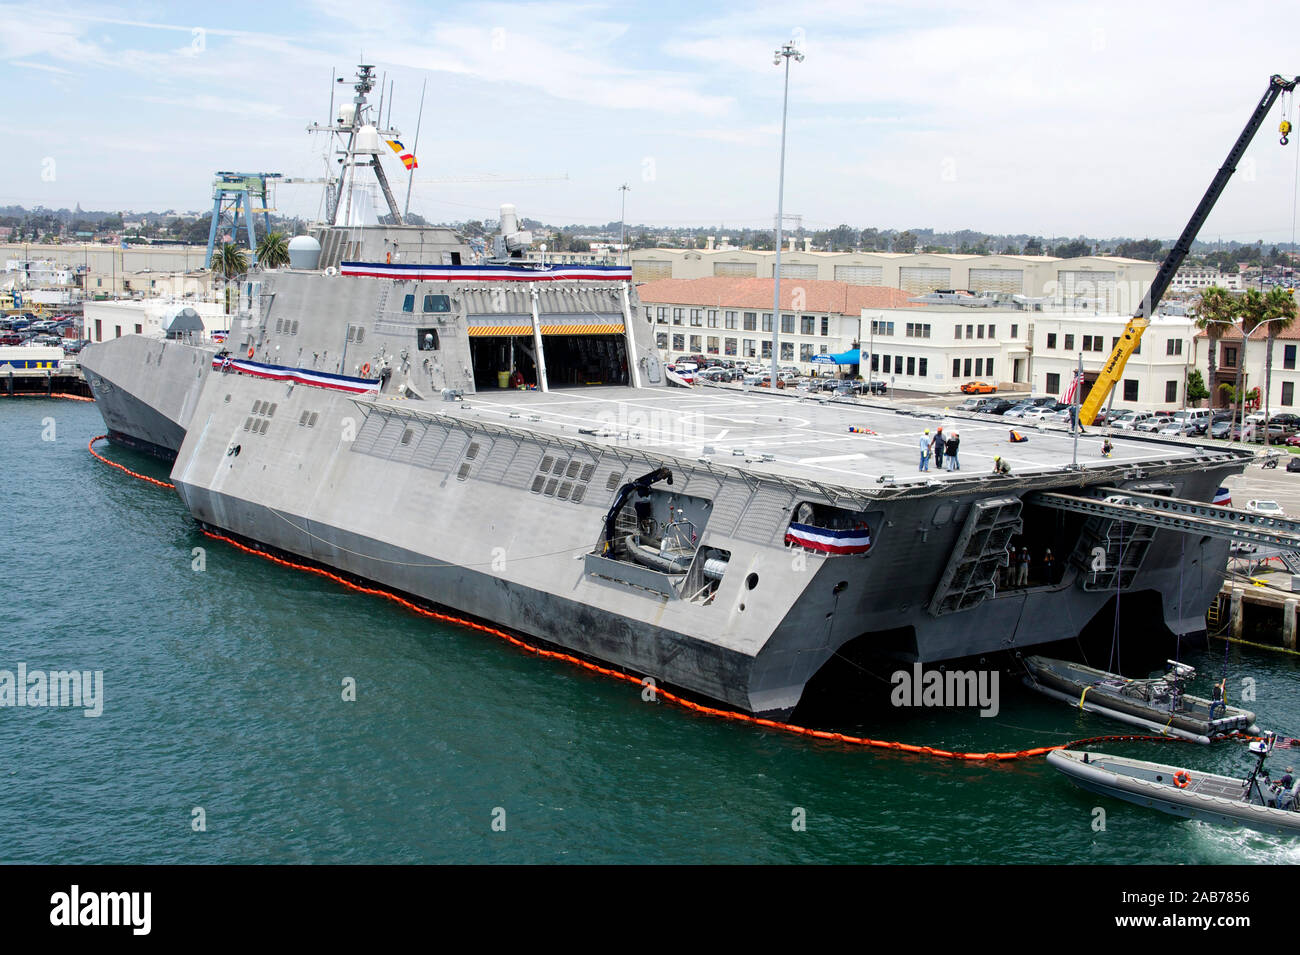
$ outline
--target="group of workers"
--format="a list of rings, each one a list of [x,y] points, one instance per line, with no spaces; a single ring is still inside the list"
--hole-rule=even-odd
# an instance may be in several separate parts
[[[999,586],[1005,589],[1030,586],[1031,572],[1034,562],[1027,546],[1016,548],[1014,545],[1008,548],[1008,564],[1000,569]],[[1046,548],[1040,561],[1038,571],[1034,576],[1038,584],[1049,584],[1055,581],[1056,560],[1050,548]]]
[[[939,426],[933,435],[927,428],[919,440],[920,461],[918,471],[929,471],[930,458],[933,456],[936,469],[945,468],[950,471],[961,470],[958,455],[960,444],[960,436],[954,431],[945,436],[943,427]]]
[[[920,455],[918,470],[922,472],[929,471],[931,458],[933,458],[936,469],[945,467],[951,471],[960,470],[960,464],[957,456],[961,437],[955,432],[950,432],[945,436],[944,429],[940,425],[933,434],[927,428],[920,437],[918,444]],[[1010,475],[1011,471],[1009,463],[999,455],[995,455],[993,463],[992,473],[1003,476]],[[1027,443],[1028,437],[1015,429],[1010,429],[1009,443]],[[1108,437],[1103,443],[1101,453],[1103,457],[1109,458],[1115,449]]]

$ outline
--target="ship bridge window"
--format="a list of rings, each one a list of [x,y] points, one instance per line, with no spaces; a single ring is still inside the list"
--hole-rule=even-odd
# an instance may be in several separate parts
[[[423,311],[428,312],[445,313],[450,312],[450,304],[449,297],[445,295],[425,294],[423,302]]]
[[[415,294],[407,294],[404,298],[402,309],[403,312],[414,312]]]
[[[437,329],[431,328],[417,329],[417,348],[421,351],[437,351],[440,347],[438,333]]]

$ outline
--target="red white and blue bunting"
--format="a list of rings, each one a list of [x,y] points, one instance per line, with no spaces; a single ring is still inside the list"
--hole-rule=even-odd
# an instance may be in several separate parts
[[[871,544],[869,528],[864,527],[845,530],[840,530],[824,528],[792,522],[785,536],[785,543],[794,544],[814,551],[833,554],[861,554],[869,551]]]
[[[362,394],[378,390],[380,381],[352,377],[299,368],[266,364],[227,356],[213,357],[212,368],[218,371],[235,372],[269,380],[281,381],[355,394]]]
[[[340,274],[344,276],[381,278],[416,281],[511,281],[534,282],[580,280],[629,281],[632,277],[631,268],[626,266],[571,266],[565,265],[541,267],[489,265],[481,266],[440,266],[420,264],[341,262]]]

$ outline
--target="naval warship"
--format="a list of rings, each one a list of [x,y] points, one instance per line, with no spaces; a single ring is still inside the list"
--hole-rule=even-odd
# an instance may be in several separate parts
[[[253,269],[239,281],[238,303],[223,343],[193,329],[124,336],[86,348],[82,366],[112,440],[168,458],[175,490],[198,524],[270,551],[292,555],[746,712],[782,717],[796,708],[811,680],[837,655],[929,663],[1071,639],[1120,596],[1134,632],[1186,635],[1200,632],[1229,556],[1229,537],[1190,518],[1157,522],[1132,501],[1162,499],[1196,510],[1249,458],[1244,452],[1131,434],[1081,436],[1049,427],[1014,445],[1001,418],[910,409],[890,403],[729,386],[679,388],[660,359],[649,309],[641,305],[628,267],[532,265],[520,257],[531,241],[508,206],[487,258],[452,229],[404,224],[385,180],[387,223],[356,223],[353,178],[379,168],[380,136],[365,97],[372,80],[364,69],[354,99],[335,121],[343,167],[319,226],[293,242],[289,267]],[[918,471],[918,437],[942,423],[961,432],[960,470]],[[1028,586],[1006,587],[1004,577],[1012,546],[1062,557]],[[995,455],[1008,462],[1011,474],[993,473]]]

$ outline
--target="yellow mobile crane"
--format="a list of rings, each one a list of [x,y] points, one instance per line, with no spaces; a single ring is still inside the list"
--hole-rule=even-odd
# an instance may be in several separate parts
[[[1300,77],[1288,80],[1279,75],[1272,75],[1266,91],[1182,233],[1159,269],[1137,312],[1129,322],[1080,408],[1079,421],[1086,425],[1091,425],[1111,391],[1121,377],[1127,361],[1139,344],[1150,317],[1188,253],[1193,242],[1271,107],[1282,94],[1292,92],[1300,81]],[[1279,128],[1282,145],[1287,145],[1291,124],[1284,118]]]

